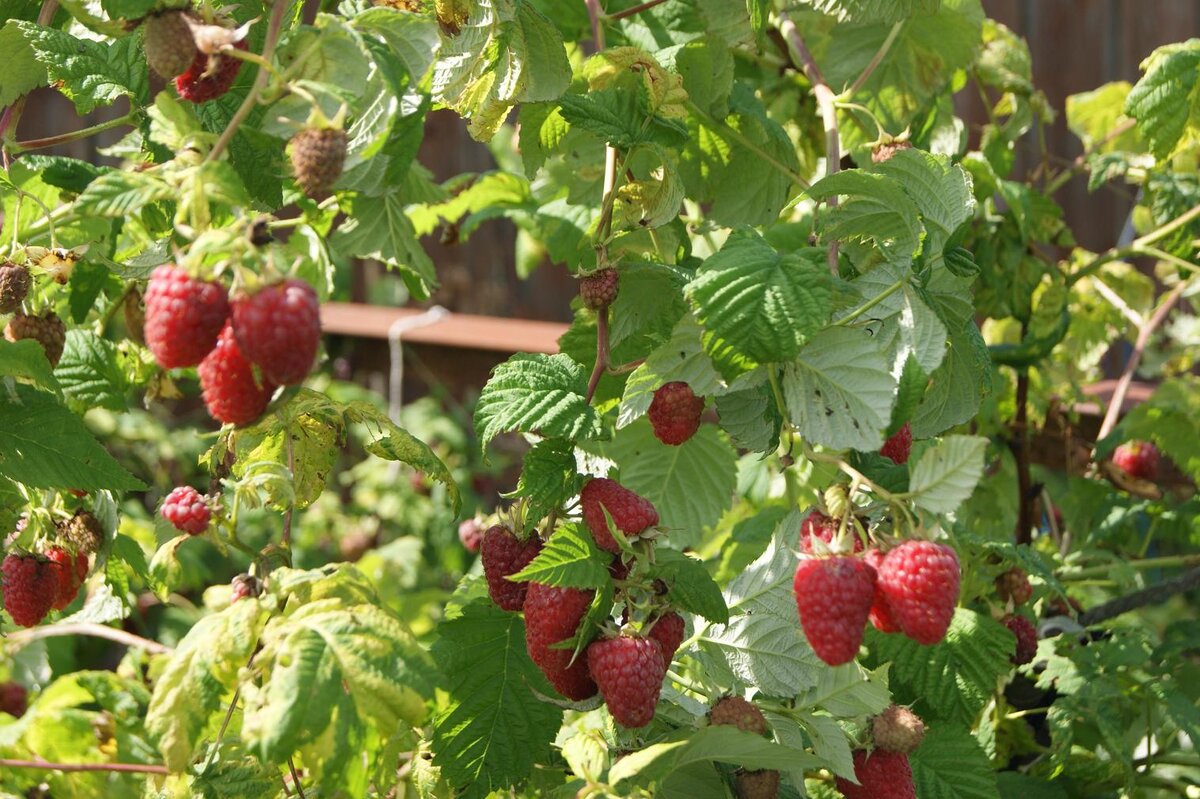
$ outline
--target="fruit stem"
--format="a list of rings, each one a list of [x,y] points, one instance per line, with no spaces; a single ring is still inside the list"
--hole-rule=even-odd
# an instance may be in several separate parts
[[[5,149],[13,154],[18,154],[68,143],[89,137],[116,127],[136,124],[136,114],[130,112],[120,117],[78,130],[43,138],[20,141],[5,142]]]
[[[614,21],[633,16],[641,12],[652,8],[666,1],[664,0],[648,0],[638,5],[606,16],[603,18],[608,21]]]
[[[906,281],[902,279],[896,281],[881,292],[845,316],[835,322],[834,325],[841,326],[848,325],[856,319],[886,299],[904,286]]]
[[[0,767],[37,769],[67,772],[108,772],[141,773],[165,775],[170,773],[166,766],[147,764],[109,763],[84,763],[74,764],[50,762],[42,760],[30,760],[0,759]]]
[[[126,646],[141,648],[153,654],[169,654],[174,651],[171,647],[152,640],[146,639],[126,631],[95,623],[85,622],[61,623],[12,632],[7,635],[8,647],[15,648],[38,639],[74,635],[82,635],[106,639]]]

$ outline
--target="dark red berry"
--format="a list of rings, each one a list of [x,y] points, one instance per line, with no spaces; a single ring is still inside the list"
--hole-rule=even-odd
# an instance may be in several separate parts
[[[46,553],[48,564],[54,574],[57,581],[56,597],[51,607],[55,610],[62,611],[71,604],[77,596],[81,582],[77,573],[75,556],[61,547],[51,547]]]
[[[658,618],[650,629],[647,636],[660,642],[665,663],[669,666],[685,636],[685,621],[678,613],[670,612]]]
[[[655,435],[662,443],[670,445],[681,445],[692,437],[698,429],[704,406],[703,398],[697,397],[687,383],[679,381],[665,383],[656,390],[648,410],[647,414]]]
[[[11,680],[0,683],[0,713],[5,713],[18,718],[24,715],[27,709],[27,689],[22,685]]]
[[[539,583],[530,583],[524,605],[527,650],[531,658],[559,693],[576,702],[595,696],[597,688],[589,673],[585,647],[581,648],[578,658],[572,649],[552,649],[552,645],[575,637],[593,599],[594,591],[547,586]]]
[[[871,751],[857,750],[852,754],[858,786],[843,777],[836,778],[836,786],[846,799],[917,799],[912,771],[906,754],[879,749]]]
[[[18,310],[28,294],[31,284],[31,278],[26,266],[4,261],[0,266],[0,314],[6,314]]]
[[[885,596],[880,587],[877,578],[869,619],[872,625],[878,630],[885,633],[891,633],[900,632],[900,627],[893,617]],[[878,573],[885,557],[883,553],[877,549],[869,549],[863,559]]]
[[[793,586],[802,628],[813,650],[822,660],[831,665],[839,665],[855,659],[862,642],[864,629],[874,596],[876,576],[874,569],[860,559],[849,556],[837,556],[829,558],[804,558],[796,569]]]
[[[302,382],[312,369],[320,339],[320,319],[317,295],[311,286],[302,280],[290,278],[282,282],[262,288],[254,294],[235,298],[232,309],[232,324],[239,348],[248,359],[259,366],[266,380],[275,385],[292,385]]]
[[[146,343],[161,367],[168,369],[198,365],[213,349],[230,313],[230,306],[225,288],[218,283],[199,280],[192,277],[183,269],[174,265],[164,265],[156,268],[152,274],[145,296],[145,319],[144,332]]]
[[[204,496],[191,486],[181,486],[172,490],[164,500],[160,511],[163,518],[178,530],[197,536],[207,530],[211,520],[211,510]]]
[[[580,278],[580,294],[584,307],[593,310],[600,310],[608,307],[614,302],[618,294],[619,286],[619,278],[617,270],[612,268],[606,268]]]
[[[652,721],[666,671],[660,643],[654,639],[623,635],[594,641],[587,649],[587,659],[591,676],[598,687],[613,718],[624,727],[635,728],[644,726]]]
[[[653,505],[638,494],[625,488],[615,481],[607,478],[598,478],[588,481],[581,493],[581,500],[583,517],[598,546],[612,553],[620,552],[619,544],[610,533],[603,509],[607,509],[615,527],[628,537],[635,537],[645,530],[658,524],[659,516]]]
[[[905,635],[925,645],[935,644],[943,639],[953,617],[959,594],[960,570],[957,556],[953,549],[933,542],[912,540],[904,542],[887,554],[878,570],[879,589],[884,596],[893,618]]]
[[[502,525],[494,525],[482,535],[481,556],[490,596],[499,607],[508,611],[520,611],[524,605],[529,584],[525,582],[509,581],[508,576],[519,572],[532,562],[541,550],[542,544],[536,533],[523,541],[517,538],[510,529]]]
[[[881,455],[889,458],[897,464],[905,464],[909,458],[912,442],[912,433],[911,424],[906,422],[898,431],[886,440],[880,451]]]
[[[207,54],[197,51],[196,56],[187,70],[175,78],[176,90],[182,99],[195,103],[201,103],[225,94],[233,84],[242,65],[242,60],[233,56],[220,53]],[[233,43],[233,47],[242,50],[248,50],[248,44],[244,40]]]
[[[216,345],[201,363],[198,370],[205,404],[213,418],[225,424],[243,425],[255,421],[266,408],[273,390],[273,386],[260,384],[249,360],[245,358],[239,349],[231,325],[226,325],[219,338]]]
[[[1030,621],[1022,616],[1008,613],[1001,622],[1012,632],[1016,639],[1015,653],[1010,658],[1013,665],[1023,665],[1032,661],[1037,652],[1038,636],[1036,629]]]
[[[0,569],[3,583],[2,590],[4,607],[17,625],[24,627],[33,627],[40,623],[52,607],[58,596],[60,585],[57,569],[47,560],[34,555],[9,554],[4,559]]]

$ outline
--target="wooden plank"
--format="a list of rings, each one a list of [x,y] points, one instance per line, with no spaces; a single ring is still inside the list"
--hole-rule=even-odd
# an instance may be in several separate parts
[[[403,341],[462,349],[512,353],[519,352],[558,353],[558,339],[568,328],[563,323],[493,317],[470,314],[449,313],[444,318],[429,325],[403,331]],[[399,320],[412,318],[424,313],[424,309],[387,307],[350,303],[329,302],[321,306],[322,325],[326,333],[362,338],[386,340],[393,324]]]

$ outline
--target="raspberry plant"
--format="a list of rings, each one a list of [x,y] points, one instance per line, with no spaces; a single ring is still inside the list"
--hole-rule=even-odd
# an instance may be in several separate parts
[[[1196,618],[1176,597],[1197,587],[1200,388],[1195,372],[1200,44],[1193,40],[1154,51],[1135,84],[1115,82],[1069,98],[1065,118],[1084,149],[1074,160],[1052,158],[1041,134],[1057,113],[1034,85],[1027,46],[972,0],[340,0],[250,0],[224,9],[202,0],[6,3],[0,83],[0,314],[0,529],[4,534],[0,794],[33,796],[636,796],[1175,797],[1199,790]],[[420,301],[438,285],[421,239],[439,229],[460,241],[497,216],[517,226],[519,271],[568,269],[581,287],[559,354],[518,354],[496,367],[468,418],[420,405],[390,415],[375,396],[327,376],[316,314],[360,258],[384,263]],[[1134,191],[1129,234],[1099,254],[1078,246],[1055,198],[1077,176]],[[438,183],[415,158],[428,111],[450,108],[494,154],[498,169]],[[85,115],[115,105],[103,122],[42,139],[21,138],[20,118],[49,86]],[[1098,431],[1088,432],[1076,409],[1115,339],[1132,341]],[[475,507],[500,435],[524,445],[518,478],[505,478],[503,508]],[[107,131],[121,131],[102,166],[41,151]],[[988,121],[977,131],[955,114],[959,92],[982,97]],[[1134,374],[1160,380],[1152,398],[1120,415]],[[1034,434],[1060,443],[1064,458],[1034,457]],[[122,656],[98,658],[86,635],[127,646]],[[1032,169],[1014,156],[1028,142],[1041,149]],[[463,494],[477,515],[458,527]]]

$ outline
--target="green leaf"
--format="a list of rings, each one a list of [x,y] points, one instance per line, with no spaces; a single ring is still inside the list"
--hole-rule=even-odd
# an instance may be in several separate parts
[[[0,30],[0,52],[5,52],[5,68],[0,77],[0,107],[8,107],[20,96],[46,84],[47,80],[46,68],[38,59],[33,49],[26,40],[24,32],[15,19],[9,19]]]
[[[113,41],[96,41],[78,38],[62,31],[19,21],[14,23],[38,59],[45,67],[50,80],[58,84],[59,90],[73,102],[80,115],[88,114],[98,106],[109,104],[123,96],[140,105],[148,101],[148,74],[138,37],[130,36]]]
[[[1181,145],[1194,145],[1200,133],[1194,120],[1200,112],[1200,84],[1195,77],[1200,69],[1200,39],[1191,39],[1185,42],[1167,45],[1156,49],[1141,65],[1145,74],[1130,91],[1125,103],[1125,113],[1137,120],[1137,130],[1150,145],[1152,151],[1157,158],[1166,159]]]
[[[0,439],[0,474],[34,488],[72,488],[88,491],[104,489],[120,490],[144,490],[146,486],[122,467],[96,440],[80,418],[47,394],[18,384],[12,393],[0,393],[0,430],[7,431]]]
[[[1124,113],[1125,103],[1132,87],[1127,81],[1113,81],[1105,84],[1092,91],[1071,95],[1066,98],[1066,118],[1069,129],[1078,137],[1088,152],[1109,154],[1118,151],[1141,152],[1143,148],[1136,130],[1128,130],[1114,137],[1110,134],[1120,126],[1129,124],[1130,120]]]
[[[662,548],[657,550],[654,563],[649,570],[650,577],[663,579],[668,585],[668,598],[673,606],[701,616],[713,622],[723,624],[729,622],[729,612],[720,589],[701,561],[677,551]]]
[[[558,437],[572,440],[593,435],[598,431],[599,421],[595,411],[586,400],[587,376],[582,367],[567,356],[520,353],[496,367],[481,393],[475,412],[475,424],[482,450],[500,433],[513,431],[536,432],[549,437]]]
[[[590,589],[599,588],[606,584],[610,578],[601,551],[596,547],[592,535],[576,524],[569,524],[561,527],[551,536],[535,559],[519,572],[510,576],[513,581],[532,581],[553,586]]]
[[[931,647],[923,646],[899,634],[885,635],[868,628],[867,635],[873,661],[879,662],[892,661],[891,686],[897,702],[917,702],[927,723],[934,719],[971,727],[993,695],[997,679],[1011,669],[1010,657],[1015,644],[1012,634],[1002,625],[988,617],[963,608],[957,608],[945,640]]]
[[[89,184],[76,201],[76,212],[118,218],[130,216],[153,202],[176,199],[177,194],[167,183],[153,174],[115,170],[103,174]]]
[[[238,674],[256,648],[264,619],[258,602],[244,600],[219,613],[200,619],[179,643],[156,683],[145,721],[147,730],[158,737],[158,746],[169,770],[181,773],[190,766],[195,748],[210,719],[221,708],[222,700],[233,690]]]
[[[496,609],[489,601],[483,598],[465,606],[460,615],[440,624],[431,654],[446,676],[448,696],[436,714],[432,742],[434,763],[442,769],[442,778],[452,785],[466,788],[465,796],[483,798],[493,790],[506,788],[529,776],[536,762],[545,762],[562,719],[562,710],[533,696],[532,689],[549,696],[554,692],[527,654],[522,617]]]
[[[945,438],[934,447],[925,451],[912,470],[909,485],[909,490],[917,507],[939,515],[953,513],[971,494],[983,474],[984,458],[988,443],[987,439],[975,436],[952,435]]]
[[[922,230],[918,208],[898,181],[885,175],[855,170],[845,170],[825,177],[812,186],[808,193],[815,201],[840,196],[844,198],[837,206],[823,210],[818,217],[818,227],[823,238],[875,245],[887,258],[902,258],[916,254],[919,249]]]
[[[415,14],[401,13],[386,7],[376,7],[356,15],[351,21],[351,25],[364,33],[379,37],[404,65],[413,84],[419,82],[429,70],[433,63],[440,44],[438,27],[435,19]]]
[[[885,263],[874,268],[853,282],[862,293],[864,303],[876,302],[870,313],[875,336],[884,350],[888,353],[893,375],[899,375],[910,356],[925,373],[933,372],[941,363],[945,356],[948,334],[945,326],[911,282],[911,270],[907,264]]]
[[[968,728],[951,725],[931,725],[921,745],[909,757],[917,792],[921,799],[999,799],[995,773],[988,758]]]
[[[1003,771],[996,774],[997,786],[1001,799],[1069,799],[1065,788],[1047,778],[1040,778],[1019,772],[1009,771]]]
[[[797,359],[784,367],[782,389],[791,420],[803,437],[814,443],[836,449],[878,450],[884,441],[883,434],[888,425],[894,397],[895,382],[875,340],[868,331],[844,327],[831,327],[818,334],[801,350]]]
[[[730,236],[720,251],[706,260],[686,290],[697,317],[705,328],[731,344],[736,350],[761,363],[783,361],[794,357],[810,336],[827,322],[831,298],[831,286],[823,252],[813,249],[781,255],[753,230],[741,230]]]
[[[888,161],[873,167],[875,171],[893,178],[919,209],[926,233],[923,251],[930,259],[941,253],[944,244],[959,226],[973,215],[975,203],[970,176],[960,165],[952,164],[948,156],[936,155],[913,148],[896,152]]]
[[[564,95],[559,101],[561,117],[573,127],[588,131],[615,147],[626,149],[645,142],[654,142],[667,146],[677,146],[686,141],[687,131],[682,124],[649,114],[646,109],[646,101],[636,92],[623,87],[589,92],[584,95],[574,94]]]
[[[99,407],[117,411],[127,410],[126,396],[128,385],[124,370],[118,360],[117,348],[112,342],[80,329],[74,329],[67,333],[63,356],[56,370],[64,392],[73,406],[85,410],[91,407]]]
[[[229,744],[224,744],[220,756],[205,760],[192,782],[193,795],[205,799],[275,799],[279,794],[279,770],[267,766],[251,755],[244,754]]]
[[[0,378],[9,377],[30,381],[37,386],[58,392],[59,385],[43,349],[38,342],[29,339],[12,342],[0,337]]]
[[[822,709],[839,718],[852,718],[879,714],[891,701],[888,686],[888,670],[885,666],[870,673],[857,663],[849,663],[838,667],[822,669],[816,684],[796,696],[796,707]]]
[[[430,290],[438,285],[433,263],[417,239],[413,225],[405,210],[406,203],[398,191],[392,191],[380,196],[350,195],[343,209],[350,218],[331,237],[331,248],[345,256],[379,260],[404,274],[407,286],[422,299],[426,298]]]
[[[772,452],[779,444],[779,434],[783,421],[764,371],[748,372],[745,380],[734,382],[727,391],[716,398],[716,407],[722,428],[730,437],[736,447],[760,453]]]
[[[834,17],[840,21],[848,21],[858,23],[888,23],[899,22],[918,14],[927,14],[937,11],[942,0],[800,0],[801,4],[811,5],[815,10]]]
[[[991,390],[991,365],[986,346],[973,320],[966,320],[957,327],[950,327],[950,337],[944,361],[932,375],[923,399],[913,415],[911,427],[916,438],[932,437],[955,425],[968,421],[978,411],[983,399]]]
[[[428,445],[394,422],[380,409],[370,403],[355,401],[346,406],[347,421],[365,424],[372,437],[365,447],[370,454],[385,460],[402,462],[414,467],[429,478],[441,483],[446,487],[451,503],[451,509],[454,514],[458,513],[461,503],[460,491],[447,466]]]
[[[536,444],[525,454],[517,487],[511,496],[524,498],[530,501],[527,518],[535,522],[559,508],[572,497],[577,495],[582,485],[582,479],[578,472],[573,444],[559,439],[546,439]]]

